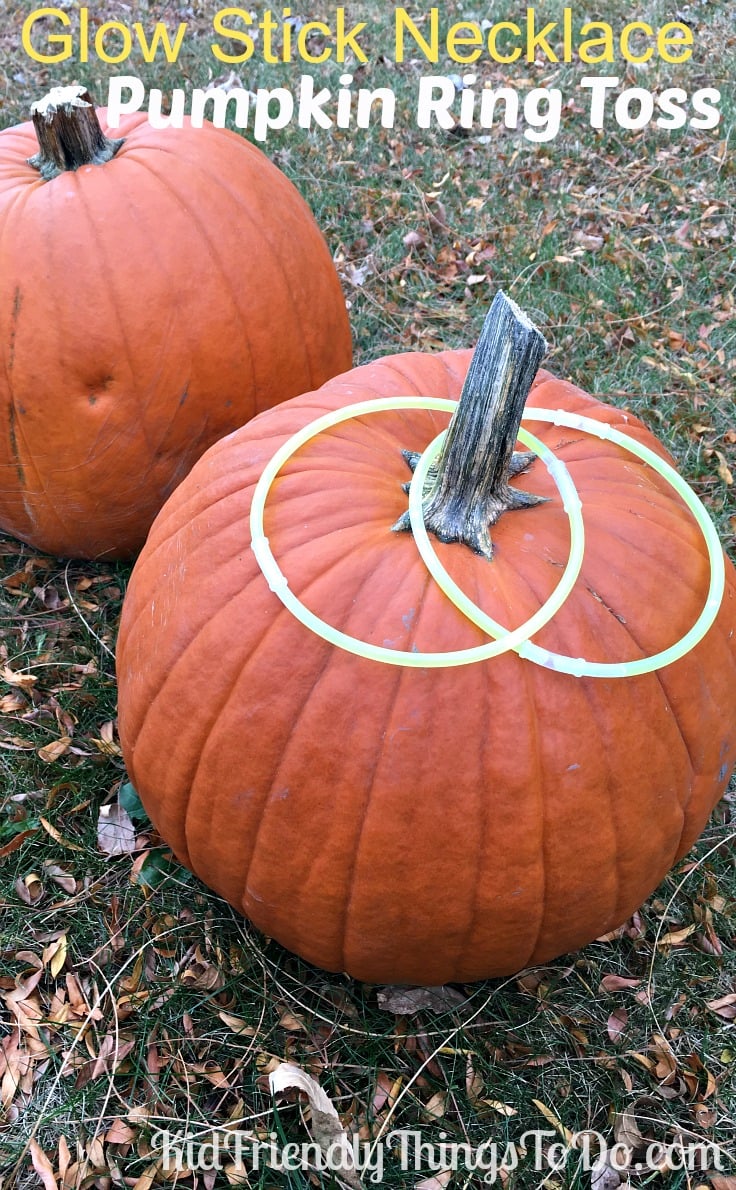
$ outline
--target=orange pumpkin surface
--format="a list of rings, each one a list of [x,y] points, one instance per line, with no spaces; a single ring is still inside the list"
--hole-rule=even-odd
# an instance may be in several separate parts
[[[213,442],[260,411],[315,386],[351,365],[351,343],[344,298],[328,249],[308,207],[289,180],[258,149],[233,133],[212,127],[153,130],[142,115],[132,115],[109,135],[125,141],[110,161],[65,171],[45,182],[27,160],[38,148],[32,122],[0,132],[0,528],[56,555],[117,557],[139,549],[157,511],[200,454]]]
[[[268,934],[315,964],[371,981],[433,984],[503,975],[578,947],[624,922],[698,837],[736,762],[736,577],[729,563],[722,607],[707,636],[683,659],[654,673],[623,679],[575,678],[536,666],[513,655],[448,669],[408,669],[365,660],[331,645],[300,624],[271,592],[250,548],[249,513],[254,487],[267,461],[284,441],[319,415],[358,400],[407,394],[459,397],[471,352],[395,355],[355,370],[258,418],[209,450],[162,509],[133,573],[124,607],[118,650],[120,734],[130,776],[154,822],[181,861]],[[486,639],[447,599],[426,572],[410,533],[390,532],[406,505],[404,448],[420,452],[449,421],[445,414],[406,410],[358,418],[323,433],[297,453],[272,486],[264,531],[293,591],[317,614],[350,634],[399,649],[440,650],[476,646]],[[601,661],[626,661],[664,649],[687,631],[702,609],[710,577],[707,551],[693,517],[663,479],[620,447],[580,432],[533,423],[532,429],[566,462],[583,502],[587,544],[582,571],[568,602],[534,640],[546,648]],[[568,520],[546,468],[537,460],[523,478],[523,486],[550,501],[500,517],[491,562],[459,544],[435,544],[442,562],[471,599],[510,628],[535,612],[557,583],[570,548]],[[527,404],[575,411],[610,424],[666,455],[641,422],[540,371]]]

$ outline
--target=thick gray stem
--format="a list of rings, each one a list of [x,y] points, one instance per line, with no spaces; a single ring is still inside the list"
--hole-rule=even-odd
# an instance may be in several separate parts
[[[74,171],[85,165],[106,163],[115,155],[123,143],[122,139],[113,140],[105,136],[97,118],[93,100],[84,87],[75,85],[53,89],[41,100],[32,105],[32,116],[40,151],[29,160],[29,164],[38,170],[43,180],[48,181],[67,171]]]
[[[528,508],[544,500],[509,485],[509,477],[523,471],[535,459],[533,455],[513,453],[528,392],[547,349],[545,338],[513,301],[499,291],[491,305],[436,467],[423,502],[425,525],[443,542],[463,542],[475,552],[491,558],[493,550],[489,529],[505,511]],[[393,527],[398,530],[410,528],[408,513]],[[405,454],[412,470],[418,456]]]

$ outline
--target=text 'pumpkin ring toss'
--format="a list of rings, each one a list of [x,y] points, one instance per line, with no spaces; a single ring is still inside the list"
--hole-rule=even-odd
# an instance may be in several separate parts
[[[545,464],[556,483],[570,522],[571,538],[570,552],[563,576],[550,597],[534,616],[510,632],[471,602],[442,565],[429,539],[422,515],[422,493],[431,468],[439,453],[447,432],[438,436],[424,452],[411,480],[409,504],[411,524],[419,552],[437,584],[463,614],[494,639],[490,645],[446,653],[408,652],[372,645],[340,632],[312,613],[289,589],[288,583],[275,560],[263,530],[266,499],[274,479],[299,448],[324,431],[353,418],[367,414],[404,409],[433,409],[454,411],[459,403],[441,398],[399,397],[351,405],[318,419],[292,437],[277,451],[262,473],[251,504],[251,547],[271,590],[302,623],[329,642],[365,658],[391,664],[426,668],[467,664],[496,657],[509,650],[539,665],[571,675],[620,678],[651,672],[684,656],[704,637],[717,616],[725,585],[725,570],[719,537],[701,501],[674,468],[656,453],[607,424],[561,410],[536,409],[525,411],[524,418],[577,429],[614,442],[649,464],[683,498],[703,533],[710,559],[710,585],[703,610],[694,625],[674,645],[651,656],[628,662],[598,663],[545,650],[531,643],[530,637],[552,619],[565,602],[580,573],[584,554],[584,527],[579,496],[568,470],[549,448],[521,428],[518,440],[530,447]]]

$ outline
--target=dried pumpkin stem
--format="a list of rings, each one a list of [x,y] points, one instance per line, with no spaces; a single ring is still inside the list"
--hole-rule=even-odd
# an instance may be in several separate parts
[[[510,486],[509,478],[524,471],[536,457],[532,454],[514,454],[514,447],[529,390],[548,345],[541,333],[513,301],[499,290],[487,316],[434,473],[430,473],[430,479],[423,503],[425,526],[442,542],[461,542],[490,560],[493,552],[490,528],[505,511],[532,507],[545,499]],[[408,512],[394,526],[395,531],[410,529]],[[419,456],[405,451],[405,458],[413,471]]]
[[[54,88],[42,99],[33,104],[31,111],[40,151],[29,159],[29,164],[38,170],[43,180],[48,181],[67,171],[74,171],[85,165],[102,164],[110,160],[124,143],[123,139],[110,139],[102,132],[91,96],[83,86],[75,85]]]

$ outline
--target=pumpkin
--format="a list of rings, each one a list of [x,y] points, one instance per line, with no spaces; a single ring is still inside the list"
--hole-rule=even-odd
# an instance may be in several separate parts
[[[82,87],[55,90],[37,107],[33,121],[0,133],[0,528],[55,555],[122,557],[138,551],[159,508],[199,455],[213,442],[271,405],[316,386],[351,365],[351,342],[345,303],[329,251],[309,209],[293,185],[258,149],[232,132],[212,126],[154,129],[140,113],[127,117],[109,136]]]
[[[399,354],[362,366],[260,416],[206,452],[164,507],[134,568],[124,605],[117,653],[120,737],[129,774],[154,823],[181,861],[272,938],[320,967],[374,982],[436,984],[509,974],[579,947],[624,923],[698,837],[736,762],[736,573],[727,561],[724,595],[712,628],[683,658],[657,671],[624,678],[573,677],[508,653],[489,660],[441,668],[386,665],[336,646],[299,621],[270,587],[251,548],[249,521],[254,489],[275,451],[316,418],[355,402],[412,394],[459,398],[471,359],[470,351]],[[446,425],[450,414],[404,409],[357,417],[316,436],[286,463],[270,491],[264,514],[264,533],[292,592],[315,614],[347,634],[390,649],[426,652],[473,648],[488,640],[429,577],[410,532],[393,531],[406,518],[406,452],[422,452]],[[625,662],[664,650],[687,631],[702,611],[711,568],[701,532],[680,497],[658,472],[612,442],[549,424],[532,428],[566,465],[582,501],[586,537],[582,569],[567,602],[534,639],[543,648],[600,662]],[[536,612],[557,583],[571,546],[568,519],[551,476],[542,462],[511,456],[520,409],[494,447],[495,458],[509,454],[495,496],[505,506],[493,513],[492,552],[444,531],[432,540],[442,566],[478,606],[510,630]],[[668,457],[639,419],[539,370],[526,404],[585,415]]]

